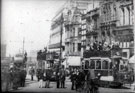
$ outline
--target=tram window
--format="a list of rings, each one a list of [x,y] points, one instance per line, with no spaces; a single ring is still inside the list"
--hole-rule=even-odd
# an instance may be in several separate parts
[[[89,61],[87,59],[85,62],[85,69],[88,69],[89,67]]]
[[[102,64],[102,68],[104,69],[108,69],[108,61],[104,60]]]
[[[111,70],[113,65],[111,61],[110,63],[110,68]]]
[[[101,69],[101,61],[99,60],[97,61],[95,62],[97,62],[96,65],[96,69]]]
[[[95,61],[93,59],[91,62],[91,66],[90,64],[91,68],[91,69],[95,69]]]

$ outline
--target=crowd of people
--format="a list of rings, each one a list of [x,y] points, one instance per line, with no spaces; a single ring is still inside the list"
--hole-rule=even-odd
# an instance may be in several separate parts
[[[51,87],[50,86],[50,81],[52,81],[53,71],[50,69],[42,70],[44,69],[38,69],[36,75],[39,82],[39,88],[44,88],[42,87],[47,88]],[[60,71],[56,73],[55,77],[53,78],[55,82],[56,80],[56,88],[65,88],[65,83],[66,75],[66,71],[63,69],[60,70]],[[44,83],[45,81],[45,85]]]
[[[92,70],[90,66],[89,69],[89,70],[76,69],[72,69],[71,71],[70,78],[72,83],[71,90],[73,90],[80,91],[86,87],[86,84],[87,82],[90,87],[88,88],[92,89],[96,88],[97,91],[98,89],[98,83],[96,82],[95,81],[96,78],[95,73],[93,69]],[[99,78],[96,79],[99,80]]]
[[[107,57],[111,56],[111,50],[116,50],[120,49],[118,42],[112,42],[112,44],[110,44],[106,42],[102,42],[94,41],[96,42],[87,45],[86,50],[85,52],[84,50],[84,54],[83,54],[85,58],[88,58],[94,56],[98,57],[99,56],[109,56]]]
[[[101,42],[95,41],[95,42],[90,44],[90,45],[88,43],[89,48],[90,47],[89,50],[94,51],[103,51],[101,50],[105,51],[108,51],[112,49],[119,48],[119,46],[118,42],[112,42],[112,44],[110,44],[106,42]]]
[[[72,83],[71,88],[71,90],[75,90],[77,91],[83,88],[85,84],[85,81],[89,82],[90,85],[91,83],[93,87],[95,84],[96,84],[94,80],[95,78],[95,74],[94,70],[85,71],[81,69],[71,69],[70,73],[69,74],[69,79],[70,79]],[[39,88],[50,88],[50,86],[51,76],[52,76],[50,71],[52,70],[47,69],[49,70],[44,70],[40,69],[36,72],[38,72],[37,75],[38,80],[39,84]],[[64,71],[64,67],[63,69],[62,67],[60,71],[56,73],[56,82],[55,80],[56,84],[56,88],[66,88],[65,83],[66,78],[67,74],[65,70]]]
[[[26,72],[25,68],[21,68],[13,67],[9,69],[8,77],[9,79],[7,86],[8,84],[7,88],[11,87],[9,88],[13,89],[18,89],[18,87],[24,87],[25,85],[25,81],[27,72]]]

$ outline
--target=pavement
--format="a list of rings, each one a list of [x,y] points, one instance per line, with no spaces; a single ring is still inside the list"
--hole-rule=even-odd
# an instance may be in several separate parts
[[[18,90],[12,90],[9,92],[37,92],[52,93],[82,93],[74,90],[71,90],[71,83],[69,78],[67,76],[66,81],[66,85],[65,83],[66,88],[62,89],[64,88],[58,88],[60,89],[56,88],[56,82],[51,82],[50,84],[50,88],[39,88],[39,86],[36,76],[34,77],[34,81],[31,81],[30,78],[32,78],[28,75],[26,78],[26,86],[24,87],[19,87]],[[125,88],[118,89],[108,88],[103,88],[99,87],[99,93],[135,93],[135,90],[131,89],[133,88],[127,88],[129,87]],[[45,81],[44,84],[45,86]]]

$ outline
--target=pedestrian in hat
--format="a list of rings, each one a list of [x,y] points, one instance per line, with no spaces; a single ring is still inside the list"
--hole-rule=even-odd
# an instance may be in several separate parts
[[[43,81],[44,77],[43,74],[44,74],[42,70],[41,71],[39,74],[39,78],[40,76],[39,81],[39,88],[43,88]]]

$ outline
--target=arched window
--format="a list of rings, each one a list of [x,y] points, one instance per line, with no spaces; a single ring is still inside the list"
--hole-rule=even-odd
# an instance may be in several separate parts
[[[129,24],[130,26],[130,6],[127,7],[128,13],[128,17],[129,15],[128,19]]]
[[[122,8],[123,16],[123,25],[125,25],[125,12],[124,8]]]
[[[133,7],[131,6],[129,6],[130,10],[130,25],[134,24],[133,23]]]
[[[122,7],[120,10],[120,25],[123,26],[124,24],[123,25],[124,21],[124,9]]]
[[[114,20],[115,20],[117,16],[116,13],[116,6],[114,9],[114,16],[113,14]]]
[[[127,7],[125,9],[124,7],[125,17],[124,15],[125,19],[125,25],[129,25],[129,11]]]

